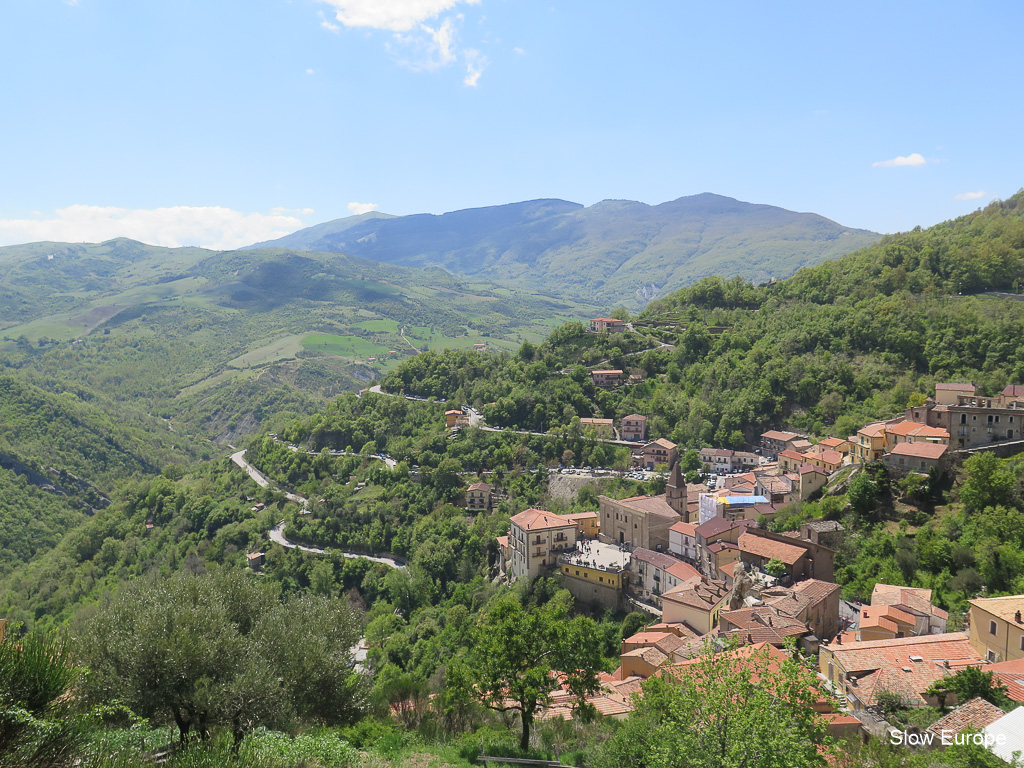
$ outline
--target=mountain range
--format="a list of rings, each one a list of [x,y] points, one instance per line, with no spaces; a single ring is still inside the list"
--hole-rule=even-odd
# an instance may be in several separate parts
[[[803,268],[873,244],[881,235],[865,230],[847,228],[817,214],[799,213],[773,206],[748,203],[706,192],[653,206],[634,201],[606,200],[588,207],[559,199],[544,199],[444,213],[391,216],[376,212],[327,222],[251,248],[276,247],[323,252],[339,252],[396,265],[418,267],[438,266],[458,276],[495,280],[568,298],[638,308],[651,300],[710,275],[739,276],[758,283],[786,277]]]

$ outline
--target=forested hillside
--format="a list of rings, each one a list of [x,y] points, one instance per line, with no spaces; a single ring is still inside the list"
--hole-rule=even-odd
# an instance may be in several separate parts
[[[642,307],[647,301],[709,275],[740,276],[757,282],[786,277],[802,266],[841,256],[878,239],[874,233],[846,228],[815,214],[794,212],[767,205],[755,205],[706,192],[653,206],[626,200],[605,200],[588,207],[561,200],[537,200],[430,215],[367,218],[349,217],[309,228],[264,245],[341,252],[402,266],[440,266],[456,275],[507,281],[522,289],[544,291],[579,301],[599,301],[612,306]]]

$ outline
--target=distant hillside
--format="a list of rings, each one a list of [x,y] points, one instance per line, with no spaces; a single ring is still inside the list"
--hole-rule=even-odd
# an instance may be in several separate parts
[[[445,346],[516,349],[526,339],[540,340],[557,324],[571,318],[591,316],[598,308],[539,294],[528,294],[483,282],[468,283],[440,269],[404,268],[351,256],[280,249],[217,252],[195,248],[160,248],[122,238],[98,244],[38,243],[0,248],[0,363],[11,376],[54,394],[67,394],[122,423],[130,423],[189,454],[204,453],[203,438],[232,443],[284,411],[300,414],[345,390],[357,390],[420,350]],[[146,449],[141,454],[151,462],[143,471],[156,471],[173,456]],[[16,455],[38,456],[14,443]],[[117,474],[132,474],[136,468],[125,468]]]
[[[772,206],[751,204],[712,194],[700,194],[653,206],[631,201],[604,201],[589,207],[560,200],[540,200],[433,215],[426,214],[355,221],[356,216],[325,223],[262,245],[345,253],[392,264],[421,267],[439,266],[457,275],[508,281],[519,286],[578,299],[635,307],[713,274],[725,277],[739,275],[755,283],[789,276],[799,268],[843,255],[879,240],[879,234],[846,228],[815,214],[794,212]]]

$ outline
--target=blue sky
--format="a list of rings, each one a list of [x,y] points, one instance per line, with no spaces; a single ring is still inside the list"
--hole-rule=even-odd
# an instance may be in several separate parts
[[[1012,2],[729,3],[473,0],[8,0],[0,30],[0,245],[46,239],[93,241],[121,235],[159,244],[234,247],[373,207],[394,214],[444,211],[547,197],[592,204],[608,197],[654,204],[703,191],[820,214],[846,225],[893,233],[960,215],[1024,187],[1024,148],[1020,141],[1023,4]]]

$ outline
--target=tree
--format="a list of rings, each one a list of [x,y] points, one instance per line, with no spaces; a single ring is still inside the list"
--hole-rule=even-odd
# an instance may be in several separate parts
[[[672,674],[652,677],[643,683],[636,709],[611,741],[607,743],[597,763],[603,768],[730,768],[809,767],[826,766],[825,754],[818,750],[827,726],[813,707],[821,695],[812,672],[793,660],[789,655],[765,645],[732,650],[715,654],[709,647],[702,656],[673,669]]]
[[[237,744],[256,724],[285,727],[297,718],[328,723],[345,723],[359,714],[365,702],[365,681],[353,669],[351,649],[360,636],[360,620],[342,599],[307,595],[281,600],[273,588],[240,571],[214,576],[179,575],[153,586],[136,581],[121,589],[93,618],[82,640],[82,654],[91,671],[85,685],[86,695],[96,701],[123,700],[136,714],[158,721],[174,720],[182,743],[197,735],[204,740],[214,724],[230,725]]]
[[[593,621],[584,617],[570,618],[567,602],[555,598],[539,609],[527,611],[513,596],[498,601],[475,630],[471,649],[464,662],[449,674],[449,684],[461,688],[494,711],[519,713],[521,724],[520,750],[528,749],[531,730],[536,716],[550,701],[551,693],[564,684],[576,698],[576,707],[582,706],[585,697],[598,689],[597,672],[602,661],[599,636]]]
[[[979,667],[970,666],[962,669],[955,674],[941,679],[932,684],[926,694],[938,696],[941,708],[945,708],[947,695],[951,694],[955,695],[959,703],[965,703],[975,698],[981,698],[1002,708],[1012,703],[1007,694],[1007,688],[995,676],[993,672],[985,672]]]
[[[1010,505],[1013,500],[1015,480],[1007,466],[992,453],[984,452],[970,457],[964,463],[963,468],[965,476],[959,492],[960,499],[968,510],[978,512],[990,506],[1003,505]]]
[[[764,569],[767,574],[774,577],[780,577],[786,572],[786,564],[777,558],[772,558],[765,563]]]

